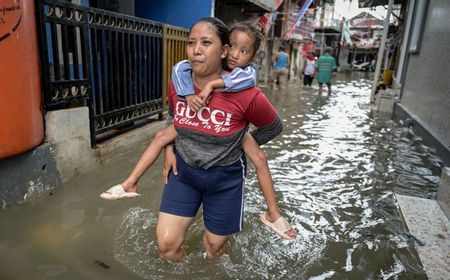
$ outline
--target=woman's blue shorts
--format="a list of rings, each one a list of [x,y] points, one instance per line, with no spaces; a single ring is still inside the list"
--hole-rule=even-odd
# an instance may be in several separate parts
[[[177,163],[178,175],[176,176],[170,171],[168,183],[165,187],[163,192],[160,210],[162,212],[185,217],[194,217],[196,214],[201,204],[203,204],[203,218],[206,229],[214,234],[224,236],[232,234],[241,231],[243,226],[243,215],[244,209],[243,194],[246,172],[246,161],[244,156],[233,164],[226,166],[214,166],[206,170],[190,166],[177,154]]]

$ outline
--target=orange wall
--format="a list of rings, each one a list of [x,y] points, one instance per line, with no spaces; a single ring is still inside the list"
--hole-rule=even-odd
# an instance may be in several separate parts
[[[43,115],[41,109],[41,90],[38,59],[38,53],[34,7],[34,0],[19,1],[9,0],[0,0],[0,160],[29,150],[40,144],[44,138],[44,132]]]

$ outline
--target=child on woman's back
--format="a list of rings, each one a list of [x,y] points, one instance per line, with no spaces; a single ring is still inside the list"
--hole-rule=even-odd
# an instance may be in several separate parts
[[[251,25],[246,23],[237,23],[230,30],[230,45],[227,58],[227,66],[232,72],[223,73],[222,78],[211,82],[196,96],[191,76],[191,65],[186,61],[179,62],[173,69],[172,78],[177,94],[181,99],[185,99],[192,111],[198,110],[207,103],[208,98],[213,89],[222,88],[221,92],[238,92],[256,85],[255,67],[250,64],[254,59],[261,42],[262,34]],[[292,239],[296,237],[296,232],[279,212],[272,180],[265,153],[250,134],[246,133],[243,139],[242,146],[245,153],[255,165],[257,175],[260,186],[267,204],[267,211],[259,217],[263,222],[285,239]],[[175,140],[177,133],[172,124],[166,128],[159,131],[128,178],[121,184],[115,186],[101,195],[105,198],[119,198],[112,195],[115,188],[125,196],[137,190],[137,181],[156,159],[164,147]],[[175,176],[178,170],[173,170]]]

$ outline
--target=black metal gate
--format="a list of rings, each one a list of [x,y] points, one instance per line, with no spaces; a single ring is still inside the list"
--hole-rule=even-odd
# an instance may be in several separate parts
[[[136,121],[153,116],[158,116],[161,120],[163,111],[162,77],[163,65],[163,25],[160,23],[97,9],[54,0],[35,1],[38,19],[44,105],[45,111],[80,106],[89,106],[91,129],[91,141],[93,148],[100,139],[106,139],[115,131],[135,125]]]

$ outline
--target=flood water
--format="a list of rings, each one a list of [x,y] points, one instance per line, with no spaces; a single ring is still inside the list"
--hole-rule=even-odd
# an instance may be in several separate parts
[[[357,73],[350,77],[341,75],[336,82],[332,98],[317,97],[317,88],[305,88],[292,83],[284,93],[273,93],[263,87],[284,120],[284,133],[264,147],[267,153],[281,211],[298,231],[299,237],[294,241],[281,240],[261,223],[258,217],[266,207],[257,183],[254,170],[250,163],[245,192],[245,227],[243,232],[234,235],[229,242],[228,254],[215,261],[203,259],[202,234],[203,224],[200,217],[196,218],[187,236],[186,245],[188,256],[184,262],[178,263],[160,260],[156,248],[155,229],[162,188],[161,159],[145,174],[139,185],[140,198],[121,201],[106,201],[99,198],[98,194],[125,178],[145,147],[141,146],[87,174],[79,177],[60,188],[21,204],[0,210],[0,279],[315,279],[426,279],[413,243],[403,235],[407,230],[394,197],[396,193],[432,198],[436,194],[442,163],[411,131],[389,120],[372,117],[368,104],[371,82],[363,74]]]

